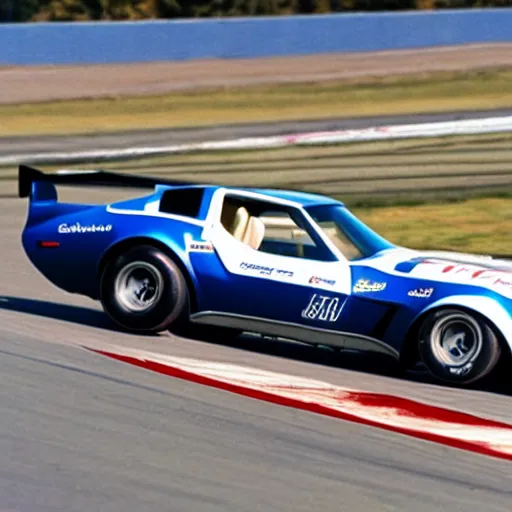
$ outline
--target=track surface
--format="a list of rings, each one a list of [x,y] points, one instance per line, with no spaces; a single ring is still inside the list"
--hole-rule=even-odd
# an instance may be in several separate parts
[[[164,129],[140,131],[130,131],[115,133],[91,135],[51,136],[25,136],[0,138],[0,156],[19,154],[31,155],[35,153],[111,149],[116,149],[137,146],[157,146],[208,141],[311,132],[363,128],[388,125],[424,123],[506,116],[512,115],[512,109],[498,109],[494,110],[429,114],[402,115],[356,118],[325,119],[314,121],[294,121],[275,123],[263,123],[239,124],[200,128],[178,129]]]
[[[94,303],[57,291],[33,270],[20,249],[19,237],[25,216],[26,202],[12,199],[0,202],[0,237],[4,275],[0,305],[1,453],[3,462],[0,474],[0,509],[17,511],[150,510],[238,511],[273,510],[322,510],[509,511],[512,498],[512,473],[510,463],[328,418],[252,400],[133,368],[77,348],[82,345],[105,350],[113,343],[163,353],[244,364],[270,370],[313,377],[349,387],[398,394],[512,423],[510,396],[496,392],[448,389],[422,382],[404,381],[358,370],[355,364],[346,368],[329,366],[329,360],[342,366],[344,359],[293,344],[273,344],[244,338],[232,345],[185,340],[169,336],[141,337],[117,332]]]

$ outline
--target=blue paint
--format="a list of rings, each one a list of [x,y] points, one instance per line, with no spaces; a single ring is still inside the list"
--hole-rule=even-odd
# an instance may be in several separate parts
[[[186,60],[220,58],[226,59],[300,55],[328,53],[407,49],[438,46],[512,41],[512,9],[452,10],[431,12],[376,13],[278,17],[240,18],[197,20],[161,20],[137,22],[14,24],[0,25],[0,65],[44,65],[118,63]]]

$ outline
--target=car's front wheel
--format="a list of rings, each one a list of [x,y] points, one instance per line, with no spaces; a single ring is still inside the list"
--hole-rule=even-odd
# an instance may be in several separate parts
[[[501,349],[499,341],[495,333],[487,321],[479,316],[459,309],[442,309],[433,312],[426,318],[419,332],[419,350],[421,358],[426,367],[436,378],[453,384],[464,385],[474,383],[489,374],[496,365],[500,357]]]
[[[141,246],[133,248],[109,261],[103,272],[100,285],[101,301],[105,310],[114,321],[124,328],[129,330],[147,332],[159,332],[168,329],[184,320],[184,316],[188,313],[188,291],[186,281],[179,267],[167,254],[152,246]]]

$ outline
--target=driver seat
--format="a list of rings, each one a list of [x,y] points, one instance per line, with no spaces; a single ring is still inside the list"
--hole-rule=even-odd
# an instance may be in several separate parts
[[[234,238],[249,246],[253,249],[258,250],[264,238],[265,232],[265,226],[262,220],[256,217],[250,215],[246,208],[240,207],[236,211],[232,229],[232,234]]]

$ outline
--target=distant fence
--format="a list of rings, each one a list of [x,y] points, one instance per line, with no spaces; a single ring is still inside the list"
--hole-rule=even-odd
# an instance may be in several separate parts
[[[498,9],[450,10],[433,12],[370,13],[279,17],[167,20],[132,22],[97,22],[8,24],[0,25],[0,65],[45,65],[177,61],[216,58],[245,58],[406,49],[451,45],[483,43],[512,42],[512,9]]]

